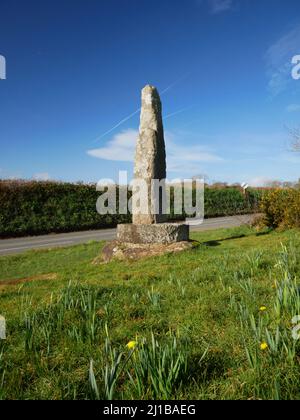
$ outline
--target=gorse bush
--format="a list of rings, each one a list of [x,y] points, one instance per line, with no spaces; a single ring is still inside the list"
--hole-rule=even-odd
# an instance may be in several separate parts
[[[300,190],[296,189],[277,189],[268,192],[263,195],[261,202],[261,208],[264,214],[264,218],[263,220],[264,224],[270,227],[277,228],[277,227],[286,228],[300,227]]]
[[[118,223],[131,223],[131,215],[119,215],[117,206],[117,215],[98,215],[96,208],[96,203],[101,193],[96,191],[96,185],[77,184],[53,182],[0,181],[0,237],[44,234],[54,232],[64,232],[115,227]],[[204,197],[205,217],[211,217],[249,213],[256,210],[260,197],[260,191],[250,190],[246,197],[238,188],[228,188],[218,189],[206,188]],[[186,215],[176,215],[171,205],[170,220],[183,220]],[[117,204],[118,202],[118,190],[117,192]],[[172,190],[171,192],[171,202],[172,204]],[[127,196],[130,197],[130,191]]]
[[[291,193],[291,201],[287,207],[285,213],[285,225],[290,228],[293,227],[300,227],[300,191],[298,190],[292,190]]]

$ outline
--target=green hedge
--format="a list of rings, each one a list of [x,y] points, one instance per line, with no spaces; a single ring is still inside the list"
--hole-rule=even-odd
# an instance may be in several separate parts
[[[252,213],[257,211],[262,194],[260,190],[249,189],[246,196],[237,188],[224,188],[220,189],[206,188],[204,198],[205,218]]]
[[[55,232],[65,232],[113,227],[120,223],[130,223],[131,219],[130,215],[110,215],[100,216],[96,210],[96,202],[100,194],[96,190],[95,185],[48,182],[0,181],[0,237],[34,235]],[[250,191],[246,200],[239,190],[234,188],[220,189],[206,188],[205,197],[205,217],[211,217],[246,213],[255,211],[259,197],[259,192]],[[180,219],[181,217],[171,215],[171,219]]]

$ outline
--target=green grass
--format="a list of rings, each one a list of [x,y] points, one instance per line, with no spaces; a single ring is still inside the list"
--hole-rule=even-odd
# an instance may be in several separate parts
[[[115,262],[105,265],[96,266],[91,263],[99,254],[103,245],[95,242],[68,248],[45,251],[32,251],[25,254],[0,258],[0,313],[7,319],[7,340],[0,341],[0,398],[5,399],[215,399],[300,399],[300,342],[292,338],[292,318],[300,314],[300,302],[298,289],[300,282],[300,237],[298,231],[256,233],[248,227],[238,228],[193,234],[193,238],[199,241],[199,246],[191,251],[134,262]],[[8,280],[31,278],[33,280],[13,285],[7,284]],[[56,273],[57,279],[49,279],[38,280],[38,276]],[[132,340],[138,343],[131,351],[125,346]],[[265,341],[269,347],[263,351],[259,347]],[[260,306],[266,306],[267,310],[260,313]]]

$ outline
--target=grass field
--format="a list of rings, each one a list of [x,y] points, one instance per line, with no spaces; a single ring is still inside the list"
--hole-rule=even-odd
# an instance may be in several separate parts
[[[257,399],[300,399],[300,342],[292,337],[292,318],[300,314],[299,284],[300,270],[300,237],[297,231],[257,233],[248,227],[240,228],[193,234],[193,238],[199,241],[199,246],[192,251],[135,262],[118,262],[97,266],[91,263],[99,254],[103,244],[96,243],[55,250],[31,252],[21,255],[0,258],[0,314],[5,316],[7,324],[7,340],[0,340],[0,399]]]

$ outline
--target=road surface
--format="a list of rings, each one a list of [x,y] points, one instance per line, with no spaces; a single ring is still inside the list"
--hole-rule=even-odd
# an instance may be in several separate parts
[[[33,249],[47,249],[64,246],[70,246],[91,241],[108,241],[116,238],[116,229],[104,229],[98,230],[72,233],[50,234],[41,236],[18,238],[0,240],[0,256],[21,253]],[[238,226],[247,223],[253,219],[255,215],[244,215],[242,216],[235,216],[206,219],[203,224],[196,227],[192,227],[190,231],[200,231],[211,230],[221,228],[228,228]]]

